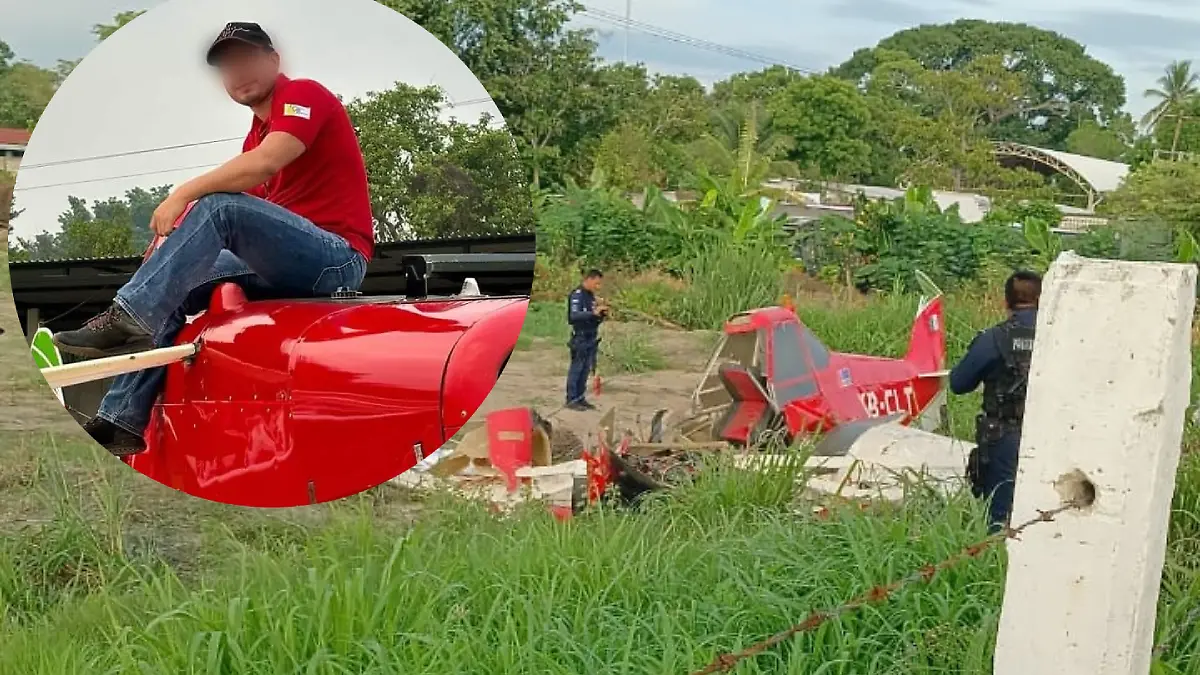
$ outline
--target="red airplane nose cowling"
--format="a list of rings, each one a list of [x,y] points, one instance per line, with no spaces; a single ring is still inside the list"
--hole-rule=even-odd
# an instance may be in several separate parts
[[[482,317],[465,332],[455,345],[448,361],[443,382],[443,432],[446,438],[453,436],[468,420],[487,398],[516,344],[523,326],[527,309],[527,302],[514,302]]]
[[[169,365],[164,392],[147,433],[149,450],[129,460],[133,468],[164,484],[202,498],[239,505],[281,507],[328,501],[358,493],[401,474],[443,444],[476,410],[490,390],[501,365],[515,345],[527,303],[525,299],[479,298],[435,302],[287,300],[250,303],[240,307],[221,288],[215,293],[214,308],[188,325],[177,341],[201,340],[201,348],[192,363]],[[502,329],[515,321],[516,330],[486,331],[492,322]]]

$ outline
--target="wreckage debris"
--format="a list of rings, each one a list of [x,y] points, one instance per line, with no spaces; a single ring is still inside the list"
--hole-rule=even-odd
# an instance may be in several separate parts
[[[595,436],[586,442],[528,407],[495,411],[462,435],[456,445],[394,481],[412,487],[447,487],[466,496],[482,498],[501,511],[530,500],[542,500],[561,518],[604,500],[633,507],[648,493],[674,489],[694,480],[712,454],[733,449],[726,441],[708,441],[693,423],[690,435],[665,430],[666,411],[657,411],[645,436],[632,429],[617,434],[616,409],[610,409],[599,422]],[[915,482],[961,488],[969,444],[894,423],[854,425],[822,442],[804,462],[798,479],[797,496],[819,516],[828,514],[827,505],[832,502],[872,503],[900,501]],[[744,448],[730,454],[734,468],[762,472],[798,467],[796,452],[770,452]]]

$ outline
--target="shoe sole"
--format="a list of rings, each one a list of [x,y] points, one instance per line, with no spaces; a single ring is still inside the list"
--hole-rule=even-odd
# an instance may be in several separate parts
[[[52,337],[52,342],[61,353],[84,359],[93,359],[130,354],[151,348],[152,344],[148,338],[105,350],[101,349],[67,344],[59,342],[56,338]]]

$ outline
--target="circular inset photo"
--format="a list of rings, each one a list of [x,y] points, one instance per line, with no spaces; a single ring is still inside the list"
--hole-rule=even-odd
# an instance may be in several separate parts
[[[96,442],[146,476],[197,497],[237,505],[283,507],[331,501],[374,487],[412,468],[458,432],[490,393],[516,345],[528,307],[534,264],[533,213],[518,150],[489,94],[451,50],[417,24],[372,0],[173,0],[144,13],[106,38],[65,80],[38,121],[18,171],[9,247],[13,297],[36,363],[60,401]]]

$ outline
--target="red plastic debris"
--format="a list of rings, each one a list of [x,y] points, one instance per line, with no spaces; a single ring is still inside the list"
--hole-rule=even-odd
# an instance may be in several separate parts
[[[532,464],[532,443],[533,421],[531,410],[523,407],[495,411],[487,415],[486,422],[488,434],[488,449],[490,464],[505,476],[509,492],[517,490],[520,481],[516,475],[516,469]]]

